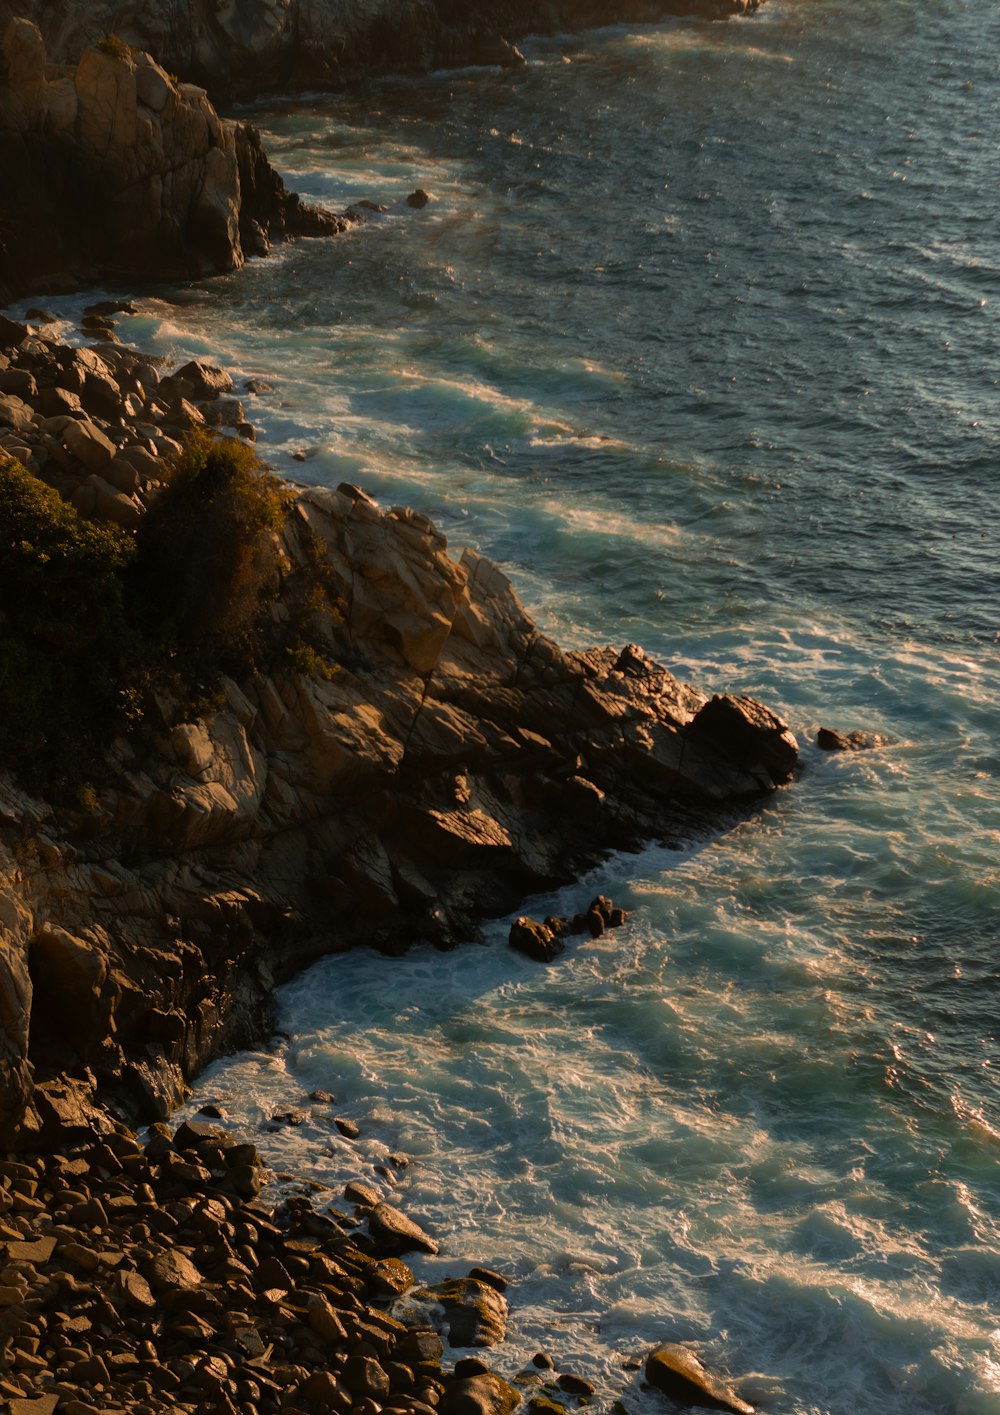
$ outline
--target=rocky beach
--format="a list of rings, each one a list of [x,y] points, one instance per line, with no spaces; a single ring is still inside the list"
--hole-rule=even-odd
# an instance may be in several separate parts
[[[455,560],[429,517],[344,485],[288,487],[266,538],[272,576],[254,611],[254,630],[280,636],[295,604],[309,631],[285,659],[243,671],[201,658],[199,692],[180,675],[147,678],[127,729],[80,743],[92,758],[60,776],[51,793],[15,752],[0,779],[0,1149],[1,1393],[13,1415],[258,1411],[505,1415],[523,1398],[536,1415],[587,1404],[594,1387],[541,1354],[513,1387],[472,1357],[447,1370],[437,1329],[387,1311],[414,1283],[400,1254],[438,1244],[360,1178],[347,1188],[348,1213],[309,1184],[275,1206],[260,1202],[265,1172],[253,1146],[208,1123],[162,1124],[211,1056],[267,1035],[271,989],[322,955],[365,943],[392,955],[419,943],[445,949],[476,936],[480,922],[579,875],[608,853],[654,840],[681,843],[732,824],[796,771],[797,745],[779,717],[748,697],[704,694],[676,679],[635,646],[567,653],[538,631],[499,568],[469,549]],[[235,269],[281,240],[336,235],[368,217],[364,206],[337,215],[299,202],[269,165],[255,128],[219,119],[204,89],[171,75],[164,63],[238,94],[278,83],[311,84],[399,64],[522,62],[513,41],[528,23],[517,7],[483,25],[414,13],[405,24],[358,8],[339,44],[288,5],[180,28],[169,18],[64,9],[42,15],[17,5],[4,32],[0,116],[5,162],[0,280],[6,297],[53,294],[110,277],[145,279]],[[93,304],[70,340],[41,306],[0,322],[0,453],[8,526],[0,538],[12,584],[28,543],[14,503],[64,534],[74,515],[131,545],[169,491],[191,439],[253,438],[252,405],[268,393],[200,360],[175,368],[122,344],[115,332],[128,298]],[[445,1310],[456,1347],[495,1345],[505,1333],[504,1278],[479,1268],[419,1296]],[[516,921],[510,943],[543,963],[557,956],[568,931],[598,936],[625,914],[602,897],[575,920]],[[679,1349],[665,1348],[647,1374],[673,1397],[749,1409]],[[651,17],[669,6],[593,7],[575,21]],[[86,686],[68,661],[56,692],[87,713]],[[349,1145],[354,1126],[338,1118],[330,1127]],[[541,19],[552,28],[566,17],[552,5]],[[301,583],[321,586],[301,609]],[[707,14],[752,7],[709,4]]]

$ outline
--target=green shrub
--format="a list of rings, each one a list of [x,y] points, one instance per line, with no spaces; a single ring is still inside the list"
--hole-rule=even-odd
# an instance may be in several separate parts
[[[123,607],[122,572],[135,553],[127,535],[114,528],[90,524],[15,460],[0,457],[0,764],[32,786],[65,786],[89,774],[87,756],[118,733],[129,715],[133,666],[132,642]]]
[[[234,674],[254,670],[266,653],[267,610],[280,590],[281,563],[278,540],[290,495],[277,478],[263,471],[253,451],[241,442],[203,432],[194,434],[172,469],[169,482],[142,521],[137,536],[137,556],[131,578],[146,634],[162,639],[179,658],[178,668],[195,674],[220,669]]]

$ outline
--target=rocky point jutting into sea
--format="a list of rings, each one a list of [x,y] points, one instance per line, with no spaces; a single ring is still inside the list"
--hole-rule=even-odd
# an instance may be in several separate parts
[[[276,633],[288,618],[290,587],[315,574],[324,592],[309,608],[309,655],[238,673],[216,670],[198,695],[167,679],[147,682],[138,725],[76,764],[85,789],[48,798],[11,759],[0,782],[0,1142],[13,1156],[0,1162],[1,1393],[13,1413],[339,1411],[507,1415],[520,1395],[474,1358],[446,1372],[436,1331],[385,1311],[414,1281],[399,1253],[438,1250],[435,1241],[363,1183],[347,1186],[354,1216],[295,1197],[276,1210],[261,1206],[257,1151],[208,1124],[156,1125],[143,1145],[128,1125],[164,1120],[209,1057],[265,1033],[272,987],[323,954],[365,943],[394,954],[417,942],[447,948],[475,936],[480,921],[577,876],[610,851],[685,840],[732,824],[795,772],[798,748],[780,718],[749,697],[705,694],[679,681],[634,645],[566,653],[537,629],[502,572],[468,548],[456,559],[429,517],[401,506],[381,508],[358,486],[294,488],[269,539],[279,585],[259,610]],[[510,6],[481,23],[442,5],[199,7],[190,27],[165,7],[7,6],[0,102],[4,165],[1,279],[8,294],[71,288],[103,276],[159,276],[231,269],[284,237],[334,235],[364,217],[311,210],[283,189],[252,128],[219,119],[204,91],[171,75],[170,65],[242,94],[263,84],[324,82],[359,69],[519,59],[511,41],[529,26],[663,15],[672,5]],[[54,332],[44,310],[0,322],[0,451],[5,485],[64,531],[75,516],[139,539],[187,439],[205,426],[254,435],[229,374],[199,361],[171,370],[117,342],[114,303],[91,310],[78,343]],[[506,1311],[499,1274],[477,1269],[427,1294],[450,1311],[456,1345],[488,1345],[502,1337]],[[679,1346],[651,1357],[647,1378],[677,1401],[739,1411],[750,1408]],[[540,1415],[589,1398],[593,1387],[539,1354],[528,1406]],[[596,934],[621,916],[601,898],[581,923]],[[9,529],[0,551],[15,568],[34,548]],[[551,957],[561,924],[521,927]],[[754,8],[709,0],[707,15]]]

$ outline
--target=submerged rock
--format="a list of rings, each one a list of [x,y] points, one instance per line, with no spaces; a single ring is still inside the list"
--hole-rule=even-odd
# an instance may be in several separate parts
[[[859,731],[843,734],[835,730],[821,727],[817,732],[816,745],[825,751],[855,751],[870,750],[887,744],[889,739],[880,734]]]
[[[665,1344],[654,1350],[646,1360],[645,1375],[650,1385],[665,1394],[680,1405],[728,1412],[732,1415],[754,1415],[754,1407],[742,1400],[732,1386],[710,1373],[689,1349],[679,1344]]]

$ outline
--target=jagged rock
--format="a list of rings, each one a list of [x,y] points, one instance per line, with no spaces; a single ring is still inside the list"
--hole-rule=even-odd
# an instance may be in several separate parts
[[[73,53],[74,70],[49,67],[43,38],[23,14],[6,26],[0,70],[0,140],[4,149],[4,182],[0,191],[0,219],[5,235],[5,269],[12,284],[25,288],[44,282],[66,285],[121,274],[183,275],[238,268],[245,260],[244,236],[257,249],[269,236],[333,234],[345,228],[343,217],[312,211],[291,194],[267,162],[256,133],[244,125],[222,122],[201,87],[177,81],[146,52],[103,39]],[[37,17],[51,25],[51,10]]]
[[[344,1196],[349,1202],[364,1208],[373,1209],[381,1202],[381,1196],[374,1188],[358,1181],[352,1181],[344,1188]]]
[[[512,923],[508,938],[509,946],[540,962],[548,963],[553,961],[564,951],[565,945],[548,926],[526,916],[520,916]]]
[[[757,763],[748,773],[747,794],[789,781],[798,765],[797,744],[784,723],[766,707],[751,698],[717,694],[697,712],[687,729],[688,740],[702,747],[708,746],[746,772],[747,749],[752,748]]]
[[[233,391],[234,384],[230,375],[223,369],[197,360],[193,360],[179,368],[168,378],[161,381],[159,385],[160,393],[169,396],[179,389],[181,396],[197,401],[212,399]]]
[[[754,1408],[740,1398],[737,1392],[728,1384],[707,1371],[695,1355],[687,1348],[678,1344],[665,1344],[655,1349],[646,1360],[645,1375],[648,1383],[680,1405],[730,1412],[730,1415],[754,1415]]]
[[[342,1382],[354,1396],[367,1397],[377,1400],[389,1396],[390,1384],[389,1377],[377,1360],[367,1356],[351,1356],[342,1369]]]
[[[223,1044],[241,1044],[264,1020],[263,1002],[272,983],[313,961],[329,939],[338,948],[369,941],[390,953],[422,939],[446,946],[474,934],[480,917],[509,913],[527,893],[565,883],[611,850],[632,848],[651,838],[678,840],[732,817],[789,772],[795,749],[783,723],[748,700],[707,700],[633,647],[566,654],[538,633],[500,570],[471,551],[450,559],[444,538],[427,517],[395,507],[385,512],[356,487],[300,489],[281,538],[288,570],[318,560],[327,566],[338,609],[322,623],[331,675],[264,673],[245,683],[222,680],[218,702],[194,723],[164,702],[162,731],[126,769],[113,765],[98,816],[55,816],[49,856],[15,860],[0,837],[0,899],[8,896],[12,945],[0,955],[0,1145],[31,1094],[26,1040],[32,1000],[24,962],[31,937],[47,926],[78,939],[100,937],[108,978],[70,1018],[66,1038],[129,1112],[147,1120],[168,1114],[190,1076]],[[81,388],[110,369],[101,354],[40,342],[31,355],[39,378],[50,363]],[[94,473],[71,493],[74,504],[96,516],[118,495],[139,518],[143,504]],[[610,814],[565,809],[566,770],[585,775],[617,803]],[[55,416],[37,430],[70,463],[64,442],[109,450],[77,419]],[[50,811],[0,778],[0,819],[22,822]],[[613,925],[625,914],[600,897],[573,923],[577,932]],[[553,957],[566,930],[556,920],[522,926]],[[226,948],[227,974],[209,999],[203,983],[214,950]],[[260,1173],[249,1159],[231,1180],[241,1193],[257,1192]],[[44,968],[36,977],[35,1020],[49,1016],[48,982]],[[129,445],[104,466],[132,457],[146,472],[159,468],[152,455]],[[58,1063],[58,1028],[52,1025],[39,1081]],[[336,1116],[339,1132],[356,1137],[355,1122]]]

